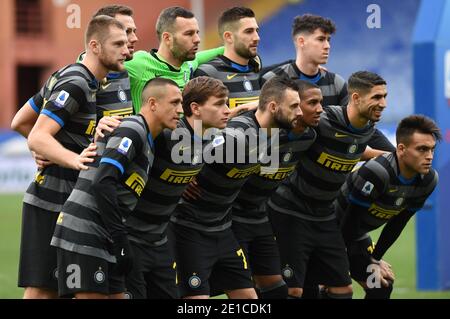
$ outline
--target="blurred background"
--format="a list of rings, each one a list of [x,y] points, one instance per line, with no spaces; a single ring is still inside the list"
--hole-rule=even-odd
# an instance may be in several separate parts
[[[261,34],[260,54],[265,65],[277,63],[296,57],[291,37],[291,26],[294,16],[308,12],[318,14],[333,19],[337,26],[337,32],[332,38],[331,56],[327,68],[347,78],[354,71],[366,69],[379,73],[386,79],[389,85],[389,105],[382,122],[389,123],[395,122],[413,111],[411,52],[411,38],[420,0],[409,0],[403,1],[399,10],[397,2],[382,0],[377,2],[380,12],[381,27],[369,29],[366,22],[370,15],[366,10],[373,1],[355,0],[343,0],[339,1],[325,0],[288,1],[284,0],[238,0],[215,1],[211,0],[175,0],[159,1],[125,0],[121,2],[134,8],[139,40],[137,49],[148,50],[158,46],[155,30],[155,22],[159,13],[163,8],[174,5],[180,5],[194,10],[200,23],[203,48],[211,48],[221,44],[217,29],[217,19],[224,9],[237,5],[245,5],[253,8],[260,24]],[[53,71],[75,60],[79,53],[84,50],[83,39],[84,29],[93,13],[101,6],[115,1],[23,0],[3,0],[0,5],[0,21],[2,29],[2,58],[0,64],[4,76],[0,79],[1,90],[0,96],[3,103],[0,118],[0,129],[7,129],[15,112],[37,91]]]
[[[259,23],[261,40],[259,50],[264,66],[295,58],[295,52],[291,37],[291,26],[294,16],[306,13],[318,14],[333,19],[337,26],[337,31],[331,41],[331,53],[327,69],[340,75],[347,79],[351,73],[360,70],[369,70],[380,74],[388,83],[388,107],[379,126],[394,143],[395,124],[405,116],[414,113],[413,36],[421,5],[432,0],[406,0],[402,1],[376,0],[169,0],[160,1],[124,0],[119,2],[102,0],[1,0],[0,5],[0,46],[2,54],[0,65],[3,75],[0,79],[0,98],[2,102],[0,120],[0,298],[21,298],[21,290],[16,287],[22,199],[23,193],[34,176],[35,167],[28,150],[25,139],[10,130],[10,122],[19,108],[39,90],[49,75],[59,68],[74,61],[84,49],[84,29],[93,13],[103,5],[117,3],[124,4],[133,8],[139,41],[136,49],[147,50],[158,47],[155,29],[156,19],[162,9],[170,6],[177,5],[190,9],[195,13],[200,25],[203,49],[220,46],[221,42],[217,30],[217,20],[222,11],[236,5],[248,6],[254,10]],[[386,258],[392,262],[397,275],[395,298],[450,298],[450,292],[429,292],[423,291],[450,289],[450,281],[446,279],[440,280],[438,284],[420,285],[418,292],[416,279],[418,275],[416,255],[421,253],[416,251],[416,228],[413,220]],[[448,149],[450,134],[447,128],[444,144]],[[443,8],[448,8],[447,0],[437,0],[433,3],[444,3]],[[361,291],[355,297],[362,297]]]

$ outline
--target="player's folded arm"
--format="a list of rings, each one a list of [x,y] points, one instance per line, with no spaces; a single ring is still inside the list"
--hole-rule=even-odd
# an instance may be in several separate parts
[[[28,103],[34,111],[38,114],[39,114],[43,106],[44,98],[43,99],[42,88],[41,91],[36,94],[28,100]]]
[[[197,69],[198,65],[200,65],[206,63],[220,55],[224,54],[224,45],[220,47],[214,48],[206,50],[201,51],[196,53],[195,61],[191,61],[193,62],[194,70]]]
[[[358,170],[356,175],[349,176],[349,178],[352,178],[353,186],[349,194],[349,201],[354,204],[362,206],[367,208],[385,192],[387,186],[388,176],[378,175],[371,169],[372,163],[364,165]]]
[[[19,110],[14,117],[11,123],[11,129],[18,132],[22,135],[27,138],[37,119],[39,115],[42,108],[43,98],[39,91],[39,93],[29,99]]]
[[[119,168],[104,161],[100,165],[93,182],[92,189],[100,214],[102,220],[113,241],[113,251],[116,258],[117,272],[120,274],[126,274],[130,272],[133,262],[132,254],[127,236],[126,228],[123,222],[123,218],[117,198],[117,186],[119,185],[121,177],[123,173]]]
[[[117,200],[117,187],[121,182],[128,166],[133,160],[139,151],[143,146],[140,138],[137,132],[127,127],[119,127],[110,136],[103,155],[100,161],[99,167],[93,181],[92,187],[100,213],[100,215],[110,235],[114,237],[127,234],[122,220],[122,215]]]
[[[372,166],[366,164],[359,169],[355,175],[351,174],[348,178],[352,178],[352,183],[348,183],[351,187],[348,193],[348,205],[344,214],[344,220],[342,226],[343,237],[346,243],[356,239],[361,216],[365,214],[370,206],[374,202],[383,194],[386,187],[386,176],[379,176],[372,171],[369,167]]]
[[[138,132],[133,129],[121,125],[117,128],[107,137],[108,141],[104,152],[102,156],[101,162],[106,162],[106,159],[110,159],[118,163],[117,168],[121,169],[124,172],[126,168],[129,164],[135,157],[138,151],[142,149],[143,145],[140,137]]]
[[[372,254],[373,258],[377,260],[381,260],[386,251],[390,248],[400,235],[402,231],[411,217],[415,214],[415,211],[408,210],[404,210],[397,215],[393,216],[387,223],[384,227],[381,233],[377,242],[374,250]]]
[[[48,88],[49,81],[51,81],[54,79],[53,76],[48,81],[47,79],[47,83],[42,86],[40,90],[35,95],[31,97],[28,101],[29,104],[36,113],[39,114],[43,107],[44,101],[44,97],[45,93]]]
[[[194,79],[195,77],[204,76],[209,76],[206,72],[201,69],[201,67],[199,68],[197,68],[194,73],[194,77],[193,75]]]

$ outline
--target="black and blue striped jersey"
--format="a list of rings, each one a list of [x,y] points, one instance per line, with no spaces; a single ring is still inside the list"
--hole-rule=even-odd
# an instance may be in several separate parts
[[[96,92],[98,88],[98,83],[93,74],[82,64],[77,63],[65,67],[54,73],[48,80],[40,92],[40,99],[33,99],[32,108],[41,107],[40,113],[49,117],[58,123],[62,127],[54,137],[63,147],[78,154],[92,142],[96,123]],[[59,212],[71,191],[78,175],[78,171],[56,165],[51,165],[37,172],[35,179],[28,188],[24,197],[24,202],[48,211]]]
[[[251,176],[260,172],[261,159],[265,155],[270,144],[269,137],[262,132],[255,116],[255,112],[251,111],[236,117],[229,121],[227,127],[222,131],[223,135],[219,135],[209,145],[213,152],[218,155],[221,161],[207,162],[202,169],[197,177],[197,182],[202,195],[195,200],[183,198],[171,218],[172,222],[188,227],[210,232],[221,231],[231,226],[231,211],[232,205],[242,187]],[[251,143],[259,139],[263,142],[259,144]]]
[[[127,71],[121,72],[109,72],[105,78],[101,81],[99,89],[97,93],[97,122],[104,116],[126,116],[133,115],[134,113],[132,102],[129,76]],[[85,51],[78,56],[77,62],[81,62],[85,55]]]
[[[272,194],[282,181],[289,177],[295,170],[299,162],[301,153],[306,151],[314,142],[317,135],[314,129],[310,128],[306,128],[304,132],[296,134],[291,131],[283,130],[280,132],[279,143],[271,147],[271,152],[278,152],[279,165],[274,165],[272,168],[267,165],[261,165],[261,171],[256,175],[252,175],[242,188],[233,205],[233,220],[238,222],[255,224],[256,223],[263,223],[268,221],[266,206],[267,202]]]
[[[367,233],[382,226],[393,218],[408,211],[413,213],[419,210],[423,207],[426,200],[435,188],[438,182],[438,173],[433,169],[426,175],[416,175],[413,179],[407,180],[400,173],[396,153],[387,153],[369,161],[356,171],[352,172],[341,189],[338,197],[335,202],[336,211],[342,224],[353,222],[347,218],[352,205],[359,206],[357,228],[352,230],[353,236],[348,240],[358,240],[367,237]]]
[[[124,71],[125,72],[111,72],[101,81],[99,90],[98,90],[96,98],[97,102],[97,122],[104,116],[129,116],[134,114],[131,96],[130,83],[128,72]]]
[[[147,185],[142,194],[141,199],[132,215],[127,219],[126,223],[130,240],[144,245],[157,246],[164,244],[167,240],[167,228],[170,217],[179,201],[183,192],[187,186],[199,173],[203,166],[202,153],[204,147],[209,141],[201,138],[196,135],[185,117],[179,121],[178,127],[175,132],[166,128],[155,140],[155,158]],[[173,155],[176,153],[183,161],[175,162]]]
[[[275,76],[285,76],[295,80],[304,80],[319,86],[323,96],[322,106],[338,105],[342,106],[346,106],[349,101],[348,90],[346,81],[339,75],[326,70],[320,69],[317,75],[309,76],[300,71],[295,60],[290,60],[280,65],[276,65],[272,68],[269,66],[263,74],[261,78],[261,82],[264,83],[271,78]],[[368,145],[373,148],[390,152],[395,151],[395,148],[382,132],[376,129]]]
[[[335,218],[334,211],[330,208],[347,176],[354,168],[359,161],[375,129],[374,124],[369,122],[367,126],[361,129],[352,128],[347,115],[347,107],[335,106],[326,106],[321,116],[319,124],[315,129],[318,135],[316,140],[308,150],[300,155],[298,167],[294,173],[280,185],[269,201],[269,205],[277,211],[313,221],[330,220]]]
[[[204,64],[200,65],[198,69],[194,72],[194,77],[203,76],[207,76],[221,80],[226,87],[228,88],[229,92],[228,104],[230,109],[234,108],[240,105],[252,102],[258,101],[261,88],[260,89],[259,75],[256,71],[255,61],[251,59],[248,65],[242,65],[235,63],[224,56],[222,55]]]
[[[295,61],[289,61],[288,63],[278,66],[272,70],[267,72],[262,76],[261,81],[263,83],[275,76],[285,76],[292,79],[307,80],[305,81],[311,82],[319,86],[323,96],[322,106],[335,105],[339,105],[344,106],[348,104],[348,96],[347,83],[340,75],[321,69],[319,71],[316,75],[310,76],[303,74],[298,68]]]
[[[133,211],[148,181],[148,175],[154,159],[154,149],[153,140],[144,118],[140,115],[125,118],[117,129],[97,142],[97,156],[95,162],[89,165],[89,170],[81,171],[74,188],[62,209],[56,224],[54,235],[51,244],[60,248],[78,253],[105,259],[109,262],[115,262],[115,258],[112,252],[112,239],[115,231],[120,232],[126,228],[123,223]],[[115,203],[113,212],[106,212],[101,210],[93,191],[93,185],[104,176],[117,176],[118,181],[115,185],[117,198],[109,199]],[[111,229],[111,226],[105,224],[105,214],[112,214],[119,221],[118,225],[113,225],[118,229]]]

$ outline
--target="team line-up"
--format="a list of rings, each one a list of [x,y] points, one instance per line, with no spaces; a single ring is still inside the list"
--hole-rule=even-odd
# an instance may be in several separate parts
[[[291,25],[296,58],[264,68],[258,55],[259,30],[254,11],[245,7],[234,7],[222,12],[218,22],[218,31],[224,43],[223,47],[197,52],[200,41],[198,23],[192,12],[180,7],[165,8],[155,23],[160,46],[150,51],[134,51],[138,40],[132,8],[120,5],[108,5],[99,9],[85,28],[85,50],[76,61],[53,73],[42,88],[15,114],[11,127],[26,137],[37,166],[37,174],[24,195],[18,286],[24,288],[24,298],[127,298],[146,299],[205,298],[225,293],[229,298],[265,299],[333,298],[342,299],[352,298],[352,278],[364,288],[367,299],[388,299],[394,287],[394,270],[382,257],[399,236],[410,218],[421,208],[438,183],[438,174],[431,166],[436,143],[441,139],[441,132],[432,119],[419,115],[411,115],[398,122],[395,146],[375,127],[387,105],[387,82],[379,75],[369,71],[355,71],[347,80],[323,67],[329,58],[331,37],[337,30],[332,20],[307,13],[296,17]],[[375,245],[368,233],[381,227],[382,231]]]

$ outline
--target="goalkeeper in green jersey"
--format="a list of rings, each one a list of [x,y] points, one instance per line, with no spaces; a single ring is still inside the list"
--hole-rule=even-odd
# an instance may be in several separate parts
[[[135,112],[138,113],[141,108],[141,101],[140,97],[144,86],[151,79],[155,77],[162,77],[171,79],[176,82],[182,90],[186,83],[191,79],[194,72],[199,65],[208,61],[223,53],[224,51],[223,47],[204,51],[197,53],[200,40],[198,23],[192,12],[180,7],[170,7],[163,10],[159,16],[156,25],[156,29],[160,44],[158,50],[154,49],[149,52],[145,51],[139,51],[135,53],[133,59],[126,63],[126,68],[129,73],[132,98]]]

